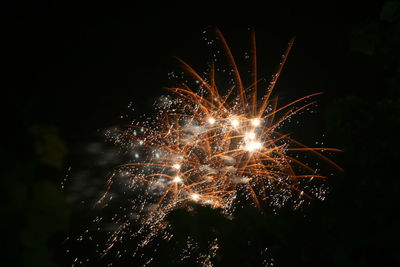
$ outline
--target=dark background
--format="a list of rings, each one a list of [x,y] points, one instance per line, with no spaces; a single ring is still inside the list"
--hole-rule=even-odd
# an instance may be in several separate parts
[[[302,211],[283,210],[276,215],[269,213],[262,215],[252,209],[244,211],[233,223],[213,212],[201,209],[194,215],[176,214],[170,220],[176,223],[177,246],[186,232],[205,240],[209,234],[208,228],[214,228],[220,239],[220,247],[214,266],[262,266],[263,259],[273,259],[275,266],[369,266],[400,265],[398,253],[399,225],[397,200],[399,193],[399,176],[396,170],[399,158],[400,92],[399,70],[400,44],[399,1],[336,2],[332,1],[285,3],[274,1],[244,1],[240,3],[170,2],[157,3],[133,2],[128,6],[115,3],[60,1],[14,2],[2,8],[6,28],[2,33],[3,52],[2,129],[3,134],[1,159],[2,165],[1,197],[3,205],[1,238],[6,254],[1,260],[3,266],[71,266],[76,256],[92,254],[90,246],[73,251],[75,245],[64,240],[86,229],[82,208],[75,202],[68,201],[68,190],[61,188],[74,176],[65,180],[69,167],[75,169],[84,168],[86,143],[102,141],[100,130],[127,122],[121,115],[129,114],[133,119],[143,113],[151,113],[153,101],[164,92],[162,87],[170,84],[167,73],[180,68],[172,56],[183,58],[198,69],[204,68],[211,52],[203,38],[203,31],[212,32],[213,27],[220,28],[239,59],[249,48],[249,28],[256,29],[260,70],[267,78],[273,73],[290,37],[297,36],[296,43],[276,89],[285,98],[323,91],[317,115],[304,118],[307,127],[300,128],[307,142],[318,140],[321,135],[311,138],[315,132],[325,133],[326,144],[343,149],[344,153],[333,158],[345,169],[345,174],[336,174],[329,179],[330,193],[324,202],[316,201]],[[176,250],[162,247],[153,266],[180,266]],[[128,258],[122,261],[115,260],[114,266],[142,266],[141,261]],[[91,261],[90,266],[104,266],[109,259]],[[267,256],[259,253],[265,246],[269,248]],[[134,113],[127,110],[130,101],[135,108]],[[188,221],[197,226],[187,230]]]

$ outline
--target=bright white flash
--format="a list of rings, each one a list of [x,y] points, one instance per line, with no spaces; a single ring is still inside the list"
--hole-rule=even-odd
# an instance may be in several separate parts
[[[245,134],[245,138],[251,140],[255,139],[256,136],[254,132],[246,132]]]
[[[237,119],[233,119],[231,120],[231,124],[233,127],[237,127],[239,124],[239,120]]]
[[[175,176],[173,180],[174,183],[178,183],[182,182],[182,178],[178,176]]]
[[[246,150],[251,151],[257,150],[261,148],[262,146],[263,145],[259,142],[255,141],[253,141],[249,142],[246,146]]]
[[[216,120],[214,118],[210,117],[208,120],[208,123],[212,125],[214,124]]]
[[[198,201],[200,199],[200,195],[196,193],[194,193],[190,195],[190,198],[195,201]]]
[[[175,170],[176,168],[178,171],[181,167],[181,165],[177,163],[172,166]]]
[[[251,124],[254,126],[259,126],[261,123],[260,119],[256,118],[254,119],[252,119]]]

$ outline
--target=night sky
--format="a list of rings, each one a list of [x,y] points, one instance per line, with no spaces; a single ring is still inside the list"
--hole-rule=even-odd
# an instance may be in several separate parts
[[[269,247],[268,258],[273,258],[275,266],[390,266],[400,265],[400,259],[395,248],[399,239],[399,224],[396,201],[400,192],[399,174],[394,170],[398,162],[400,145],[397,131],[400,127],[400,81],[399,76],[400,42],[399,1],[344,2],[322,1],[318,3],[265,1],[240,1],[240,3],[176,2],[165,1],[161,4],[143,1],[127,5],[112,3],[61,1],[21,2],[6,3],[2,12],[5,19],[2,42],[6,46],[3,50],[3,116],[2,131],[7,133],[2,142],[2,201],[5,208],[3,213],[2,242],[6,247],[5,266],[71,266],[75,256],[94,253],[89,248],[66,242],[66,238],[85,230],[90,221],[81,214],[90,213],[90,204],[81,205],[70,201],[74,176],[87,167],[102,181],[108,169],[118,163],[111,161],[94,172],[96,156],[86,154],[89,146],[104,142],[102,130],[126,123],[142,114],[152,114],[154,101],[166,91],[162,88],[173,84],[167,74],[181,69],[175,57],[182,58],[196,69],[204,69],[215,47],[207,45],[204,36],[211,37],[216,26],[221,30],[238,60],[239,68],[246,67],[242,59],[249,50],[250,29],[256,30],[259,74],[267,78],[273,75],[290,38],[296,36],[295,44],[277,86],[277,91],[284,101],[315,92],[326,92],[318,98],[317,114],[303,116],[304,127],[291,129],[302,141],[313,143],[324,134],[325,144],[345,150],[342,154],[333,157],[346,171],[329,177],[330,192],[324,202],[316,202],[301,211],[284,210],[276,215],[266,212],[263,216],[250,209],[233,223],[212,212],[199,209],[198,214],[190,218],[200,227],[191,234],[201,236],[206,227],[215,228],[223,240],[220,254],[216,257],[215,266],[262,266],[262,256],[253,251],[262,247]],[[160,248],[159,256],[152,266],[188,266],[173,260],[176,254],[168,245]],[[113,266],[143,266],[141,261],[127,257],[120,261],[115,261]],[[82,266],[104,266],[114,258],[108,257]],[[185,229],[181,213],[170,219]]]

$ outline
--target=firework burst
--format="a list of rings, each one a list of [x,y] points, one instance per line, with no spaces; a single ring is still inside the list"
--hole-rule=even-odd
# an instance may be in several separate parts
[[[160,230],[165,228],[164,218],[170,211],[195,203],[215,209],[220,209],[226,214],[230,213],[239,193],[260,208],[278,203],[280,205],[291,198],[302,199],[312,198],[313,194],[305,190],[307,182],[311,179],[321,179],[326,178],[314,168],[296,158],[293,153],[312,153],[336,168],[341,168],[324,155],[321,151],[339,151],[338,149],[322,147],[308,147],[293,139],[289,135],[278,131],[282,123],[315,103],[307,100],[321,93],[310,94],[283,106],[278,106],[278,99],[271,96],[294,41],[289,42],[288,47],[283,55],[277,71],[266,88],[260,88],[257,75],[256,48],[254,32],[251,36],[252,44],[252,82],[249,86],[244,85],[233,56],[222,34],[217,29],[217,35],[222,44],[232,69],[234,83],[230,88],[218,89],[215,80],[216,69],[212,63],[207,79],[199,74],[186,63],[179,59],[188,75],[196,82],[195,90],[185,83],[176,87],[168,88],[171,94],[152,123],[139,123],[127,126],[124,130],[118,130],[114,140],[124,145],[132,151],[132,160],[118,167],[118,174],[110,178],[108,186],[111,187],[117,177],[123,177],[127,182],[129,190],[140,190],[140,195],[134,204],[138,209],[138,217],[143,229],[150,226],[150,237]],[[124,222],[110,239],[110,245],[105,251],[109,250],[119,234],[128,225]],[[99,200],[100,204],[106,198],[107,193]],[[259,91],[265,92],[262,96],[257,95]]]

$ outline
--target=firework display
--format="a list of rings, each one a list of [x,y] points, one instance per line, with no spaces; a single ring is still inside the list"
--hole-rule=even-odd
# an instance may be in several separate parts
[[[216,78],[217,68],[211,63],[207,79],[199,74],[184,61],[179,60],[197,88],[193,88],[186,83],[168,89],[171,95],[163,100],[156,116],[148,121],[135,123],[110,134],[115,142],[122,145],[130,151],[131,155],[130,161],[119,166],[117,172],[109,179],[108,188],[112,186],[116,179],[124,179],[127,189],[136,192],[137,197],[131,203],[135,207],[136,219],[142,226],[139,232],[149,229],[144,245],[158,232],[166,227],[165,218],[171,211],[194,203],[214,209],[219,209],[225,214],[230,214],[239,195],[259,208],[267,206],[281,206],[291,199],[298,201],[319,197],[318,193],[306,186],[310,180],[326,178],[317,170],[296,157],[296,153],[311,153],[336,168],[341,168],[323,154],[324,151],[339,151],[338,149],[322,147],[309,147],[291,138],[289,134],[279,132],[280,126],[294,115],[312,106],[316,101],[308,101],[319,93],[311,94],[279,107],[277,97],[273,97],[273,91],[294,41],[289,42],[288,47],[283,55],[277,71],[266,88],[260,88],[257,72],[255,36],[252,32],[252,82],[248,85],[244,85],[236,63],[222,34],[217,29],[217,35],[222,45],[232,68],[233,85],[222,90],[217,87]],[[127,220],[118,227],[110,239],[110,244],[104,252],[108,251],[121,233],[131,223]],[[110,195],[108,190],[97,203],[101,203]]]

